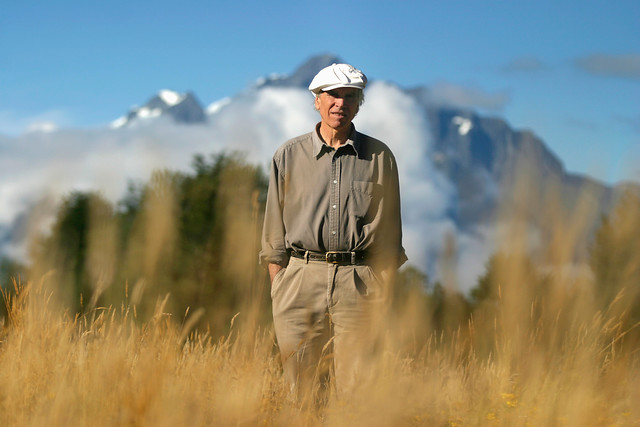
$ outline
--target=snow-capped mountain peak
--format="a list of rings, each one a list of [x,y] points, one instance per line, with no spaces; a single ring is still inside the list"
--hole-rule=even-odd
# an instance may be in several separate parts
[[[176,105],[180,103],[185,99],[187,95],[178,93],[167,89],[163,89],[158,93],[158,97],[164,101],[168,106],[172,106]]]
[[[115,120],[111,124],[111,128],[121,128],[152,119],[168,116],[174,121],[178,123],[197,123],[204,122],[206,119],[204,111],[201,105],[192,92],[180,93],[167,89],[163,89],[150,99],[146,104],[141,107],[133,107],[126,116],[121,117]]]

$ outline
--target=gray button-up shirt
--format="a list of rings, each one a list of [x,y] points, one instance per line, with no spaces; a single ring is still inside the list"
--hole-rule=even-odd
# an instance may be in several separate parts
[[[261,262],[288,265],[288,250],[323,252],[330,251],[363,251],[379,268],[397,268],[406,260],[402,240],[399,187],[396,161],[390,149],[382,142],[356,131],[354,125],[348,141],[336,150],[323,142],[318,134],[319,124],[314,131],[288,141],[277,150],[272,160],[262,240]]]

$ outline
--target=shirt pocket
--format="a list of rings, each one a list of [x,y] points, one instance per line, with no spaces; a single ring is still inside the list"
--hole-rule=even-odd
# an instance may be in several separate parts
[[[373,196],[373,187],[374,183],[363,181],[352,181],[349,203],[349,209],[351,214],[358,217],[365,217],[370,208]]]
[[[351,186],[349,206],[351,215],[362,218],[370,218],[375,216],[380,199],[382,190],[382,186],[374,182],[364,181],[353,181]]]

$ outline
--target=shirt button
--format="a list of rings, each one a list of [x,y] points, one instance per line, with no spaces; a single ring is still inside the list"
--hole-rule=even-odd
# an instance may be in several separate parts
[[[338,233],[336,231],[332,231],[332,234],[335,235]]]
[[[331,207],[334,209],[336,209],[337,206],[335,204]]]
[[[333,180],[333,184],[337,184],[337,180]]]

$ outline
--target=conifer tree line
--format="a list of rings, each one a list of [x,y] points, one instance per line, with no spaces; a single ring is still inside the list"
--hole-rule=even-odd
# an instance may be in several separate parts
[[[3,259],[1,284],[9,292],[14,278],[24,281],[40,277],[54,284],[58,300],[73,313],[82,314],[96,307],[134,305],[137,317],[144,319],[151,315],[159,302],[166,300],[164,310],[181,322],[186,312],[204,308],[206,312],[202,322],[228,328],[229,321],[246,303],[266,305],[267,298],[261,290],[266,284],[264,275],[256,262],[267,183],[264,172],[258,167],[247,164],[239,153],[220,153],[211,156],[195,155],[190,172],[155,171],[147,183],[130,182],[125,196],[115,204],[109,202],[98,192],[72,192],[62,199],[50,232],[33,242],[29,251],[30,265],[24,266],[8,259]]]
[[[195,155],[190,172],[156,171],[147,183],[130,183],[126,195],[114,205],[98,192],[73,191],[62,200],[50,232],[32,243],[29,255],[31,261],[28,267],[5,257],[0,263],[0,285],[5,293],[10,293],[15,281],[46,280],[54,284],[57,299],[72,313],[81,314],[97,307],[132,305],[141,319],[152,315],[158,304],[165,303],[164,310],[180,323],[188,312],[199,311],[202,315],[198,326],[219,333],[225,333],[236,313],[257,312],[261,321],[268,322],[270,315],[269,286],[267,274],[257,263],[268,177],[260,167],[247,163],[241,153],[219,153],[209,156]],[[554,296],[553,273],[541,271],[526,254],[495,253],[486,264],[486,270],[470,293],[465,295],[440,282],[433,282],[415,266],[408,265],[401,269],[394,292],[394,308],[401,313],[407,306],[418,307],[426,315],[425,328],[447,329],[460,327],[461,320],[472,318],[477,313],[497,310],[504,283],[500,283],[500,270],[517,265],[521,276],[518,290],[539,299],[539,307]],[[602,218],[588,248],[591,296],[603,311],[617,310],[630,328],[640,321],[640,198],[634,194],[625,194],[609,214]]]

